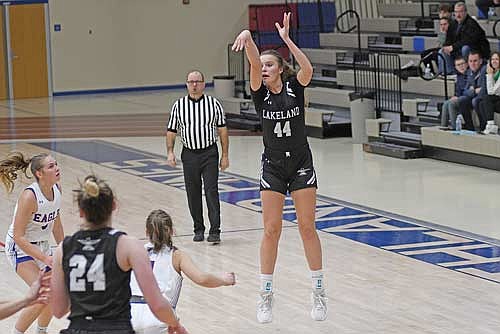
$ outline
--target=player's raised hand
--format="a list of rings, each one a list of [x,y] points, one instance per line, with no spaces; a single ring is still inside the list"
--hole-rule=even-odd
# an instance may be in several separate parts
[[[291,13],[290,12],[288,13],[284,13],[283,16],[283,26],[279,26],[281,25],[277,22],[275,22],[275,25],[278,32],[280,36],[283,40],[287,39],[289,37],[289,33],[290,17]]]
[[[245,48],[247,41],[251,40],[252,38],[251,34],[249,30],[243,30],[236,38],[232,46],[232,50],[237,52],[241,51]]]

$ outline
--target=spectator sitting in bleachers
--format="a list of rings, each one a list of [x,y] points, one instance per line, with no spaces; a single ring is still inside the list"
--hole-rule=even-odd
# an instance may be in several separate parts
[[[448,3],[441,3],[439,7],[439,18],[446,18],[450,19],[450,28],[454,31],[456,31],[457,25],[457,23],[453,16],[453,6]]]
[[[453,22],[457,23],[448,17],[444,16],[439,18],[439,25],[438,42],[438,46],[440,49],[439,53],[443,54],[442,48],[453,44],[455,36],[454,35],[454,30],[452,30],[457,28],[451,28]],[[448,61],[451,59],[447,59],[446,66],[446,74],[454,74],[455,70],[452,63]],[[441,57],[438,57],[438,65],[439,73],[444,73],[443,60]]]
[[[485,31],[481,27],[478,22],[468,15],[465,3],[461,1],[455,4],[455,18],[458,23],[453,44],[443,47],[441,51],[440,51],[449,63],[453,63],[453,58],[459,55],[468,60],[468,57],[471,50],[477,50],[483,56],[490,55],[490,47],[489,42],[486,37]]]
[[[468,66],[467,62],[460,56],[455,59],[455,67],[457,75],[455,87],[455,95],[450,98],[443,103],[441,114],[441,126],[445,127],[449,127],[455,130],[455,124],[456,118],[459,112],[459,108],[460,102],[468,98],[464,95],[466,90],[467,78],[466,74]]]
[[[500,7],[500,0],[476,0],[475,3],[478,8],[478,18],[488,18],[488,13],[489,7]]]
[[[467,83],[464,96],[468,97],[459,102],[459,111],[463,116],[465,123],[464,128],[468,130],[474,130],[474,127],[472,119],[472,109],[477,112],[479,103],[486,94],[486,66],[483,65],[483,61],[481,55],[478,51],[472,50],[469,55],[468,62],[469,68],[467,74]]]
[[[480,122],[480,129],[481,131],[485,130],[486,126],[488,120],[494,120],[494,112],[500,112],[500,52],[493,52],[490,57],[490,61],[488,63],[486,71],[486,81],[487,93],[482,100],[479,105],[478,113],[478,117]]]

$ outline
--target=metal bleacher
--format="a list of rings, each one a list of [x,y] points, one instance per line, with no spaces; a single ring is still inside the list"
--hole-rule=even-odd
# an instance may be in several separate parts
[[[438,103],[443,101],[446,91],[453,92],[455,84],[453,78],[448,79],[446,88],[443,79],[427,81],[417,76],[401,77],[401,68],[407,64],[419,65],[423,51],[437,46],[437,24],[431,19],[437,19],[439,4],[443,2],[456,2],[451,0],[430,1],[382,0],[340,0],[332,1],[287,1],[281,5],[249,5],[249,25],[260,50],[271,48],[277,49],[286,57],[290,56],[275,30],[274,23],[282,18],[283,11],[292,11],[291,36],[312,62],[314,69],[311,85],[306,90],[306,124],[309,135],[318,137],[343,136],[350,135],[350,105],[349,94],[357,90],[360,82],[367,82],[373,74],[373,69],[378,68],[377,78],[378,90],[376,107],[378,120],[373,120],[373,128],[383,128],[383,131],[372,131],[378,135],[370,138],[377,141],[373,150],[379,152],[392,150],[392,156],[407,157],[421,156],[415,149],[421,146],[421,127],[439,125]],[[240,97],[227,98],[224,106],[237,111],[238,117],[244,117],[247,122],[258,122],[250,101]],[[492,50],[498,50],[498,40],[493,38],[492,23],[481,22],[491,39]],[[370,61],[362,66],[356,65],[356,53],[373,55],[364,57]],[[352,14],[340,19],[336,14],[346,10],[359,11],[358,19]],[[237,93],[245,92],[244,83]],[[389,59],[390,65],[378,63]],[[413,151],[406,152],[404,147],[411,147]],[[384,143],[393,147],[384,150]],[[244,76],[239,81],[245,82]]]

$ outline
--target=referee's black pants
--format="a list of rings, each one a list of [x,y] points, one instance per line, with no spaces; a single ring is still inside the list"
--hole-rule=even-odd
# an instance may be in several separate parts
[[[220,206],[218,188],[218,180],[219,172],[218,163],[219,157],[217,145],[214,144],[205,149],[193,150],[184,147],[181,154],[181,158],[183,166],[183,171],[186,190],[189,208],[194,224],[194,234],[203,234],[205,230],[205,226],[203,220],[202,195],[202,178],[208,210],[208,214],[210,222],[210,226],[209,235],[220,235]]]

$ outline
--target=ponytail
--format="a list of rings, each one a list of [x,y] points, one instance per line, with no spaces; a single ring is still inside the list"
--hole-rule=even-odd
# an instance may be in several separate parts
[[[11,193],[14,187],[14,182],[18,176],[18,172],[21,171],[27,178],[31,178],[27,174],[27,168],[31,165],[30,169],[32,174],[38,181],[38,177],[36,176],[36,172],[44,167],[43,160],[50,155],[43,153],[36,155],[27,160],[21,152],[12,152],[4,159],[0,161],[0,180],[8,193]]]
[[[113,210],[114,196],[113,192],[107,183],[93,175],[90,175],[85,178],[83,183],[80,183],[80,189],[76,190],[76,201],[79,207],[85,214],[85,220],[97,226],[101,225],[107,222],[110,218]]]
[[[146,232],[148,236],[150,241],[153,245],[154,251],[157,252],[161,251],[165,246],[169,248],[173,248],[172,236],[173,234],[173,225],[171,217],[169,214],[162,210],[153,210],[149,215],[146,220]]]

